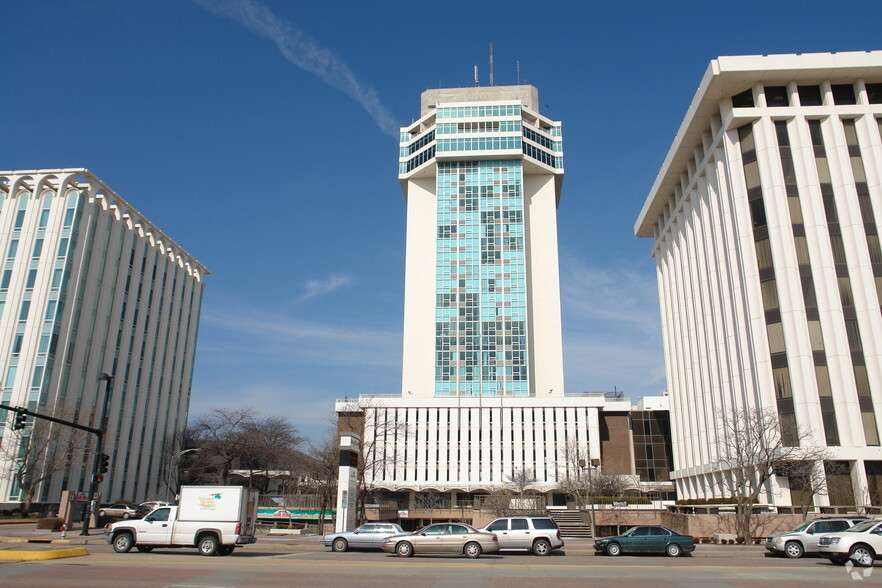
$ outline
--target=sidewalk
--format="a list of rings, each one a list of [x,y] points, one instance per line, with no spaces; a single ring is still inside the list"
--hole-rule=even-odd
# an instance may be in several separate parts
[[[46,529],[36,529],[36,522],[9,522],[5,521],[0,524],[0,543],[51,544],[60,544],[81,545],[107,543],[103,528],[95,529],[90,529],[90,536],[80,536],[80,527],[66,532],[66,537],[62,539],[62,532]]]

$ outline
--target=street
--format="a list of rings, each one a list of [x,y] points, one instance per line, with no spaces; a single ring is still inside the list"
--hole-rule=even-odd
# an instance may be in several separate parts
[[[616,558],[592,555],[590,541],[571,540],[565,550],[543,558],[524,553],[489,554],[473,560],[455,556],[418,556],[406,559],[379,552],[333,553],[321,547],[316,536],[291,539],[266,538],[227,557],[203,557],[193,549],[159,550],[148,553],[115,554],[110,546],[93,539],[87,546],[89,556],[24,563],[0,563],[0,585],[7,586],[178,586],[203,587],[270,586],[454,588],[513,588],[540,586],[555,588],[615,584],[616,588],[636,586],[770,586],[853,585],[857,581],[882,580],[882,565],[866,569],[835,566],[823,558],[809,557],[797,560],[765,556],[763,548],[753,547],[700,545],[693,556],[674,558],[655,556],[624,556]],[[16,549],[22,547],[3,542],[1,549]]]

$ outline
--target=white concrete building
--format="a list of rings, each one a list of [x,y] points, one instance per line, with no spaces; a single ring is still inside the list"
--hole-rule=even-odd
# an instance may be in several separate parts
[[[786,432],[798,430],[812,436],[804,442],[829,448],[828,482],[834,471],[832,461],[847,467],[846,487],[815,497],[816,504],[882,505],[882,448],[879,441],[882,412],[882,255],[878,230],[882,215],[882,51],[853,53],[722,57],[711,61],[635,225],[635,235],[653,239],[652,254],[656,260],[671,412],[677,488],[680,498],[721,497],[724,472],[716,464],[722,439],[721,415],[739,409],[773,409]],[[792,504],[787,478],[774,480],[761,500],[776,504]]]
[[[402,392],[400,397],[364,397],[336,402],[342,424],[350,416],[359,423],[351,428],[362,434],[367,487],[399,495],[431,491],[444,493],[448,505],[511,485],[511,477],[526,470],[535,476],[534,488],[548,493],[550,502],[560,480],[597,459],[607,473],[632,474],[637,465],[629,435],[631,400],[601,393],[567,394],[564,389],[556,213],[563,176],[562,125],[539,114],[538,90],[530,85],[429,90],[421,95],[421,118],[401,130],[399,178],[407,203],[407,228]],[[610,443],[609,423],[617,432]]]
[[[113,376],[104,452],[110,456],[110,468],[99,488],[105,499],[138,501],[165,495],[169,464],[164,458],[167,446],[186,424],[200,308],[206,268],[86,169],[43,170],[0,172],[0,255],[4,255],[0,275],[0,402],[98,428],[105,386],[98,378],[103,372]],[[62,490],[88,491],[95,453],[74,456],[74,465],[42,483],[33,499],[40,502],[58,502]],[[0,503],[21,501],[22,491],[9,474],[14,464],[0,457]],[[0,441],[7,449],[19,438],[9,429],[13,416],[4,411],[0,423]]]

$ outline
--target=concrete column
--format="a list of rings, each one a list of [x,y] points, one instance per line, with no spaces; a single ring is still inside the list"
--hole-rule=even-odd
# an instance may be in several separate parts
[[[356,521],[357,470],[360,452],[360,437],[352,433],[342,433],[340,437],[339,446],[339,458],[338,491],[336,507],[336,517],[335,532],[342,532],[354,529]]]

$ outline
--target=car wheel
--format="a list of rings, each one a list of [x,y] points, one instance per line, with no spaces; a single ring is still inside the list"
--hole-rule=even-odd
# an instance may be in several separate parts
[[[872,566],[875,558],[875,553],[871,548],[863,544],[859,544],[852,547],[850,551],[850,558],[858,567],[867,567]]]
[[[475,542],[468,542],[464,547],[464,554],[469,558],[476,558],[480,556],[482,552],[481,546]]]
[[[545,539],[539,539],[534,542],[532,550],[535,555],[540,556],[546,556],[550,555],[551,551],[551,545],[549,541]]]
[[[828,558],[831,563],[835,565],[845,565],[849,558],[846,556],[836,556]]]
[[[126,512],[124,513],[123,513],[122,517],[124,520],[128,520],[130,517],[131,516],[130,513]]]
[[[114,551],[118,553],[126,553],[130,551],[134,545],[133,536],[129,533],[121,533],[114,537],[113,542]]]
[[[235,546],[231,545],[221,545],[217,551],[218,555],[222,556],[226,556],[231,554],[234,552]]]
[[[152,551],[153,550],[153,546],[145,545],[137,545],[136,548],[138,552],[144,553],[148,553]]]
[[[216,554],[219,546],[217,538],[213,535],[206,535],[199,540],[198,545],[199,551],[202,555],[211,556]]]
[[[621,553],[621,546],[617,543],[611,543],[607,545],[606,551],[609,556],[619,556]]]
[[[412,556],[414,551],[413,547],[410,543],[406,541],[402,541],[397,544],[395,549],[396,553],[399,557],[408,557]]]
[[[342,538],[338,538],[333,541],[332,546],[332,551],[337,552],[344,552],[348,550],[348,544],[346,540]]]
[[[804,549],[801,543],[797,541],[790,541],[785,544],[784,552],[787,557],[797,559],[802,557],[804,553]]]
[[[676,557],[680,555],[682,551],[680,546],[675,543],[671,543],[666,546],[665,551],[666,555],[670,557]]]
[[[98,512],[98,516],[103,517],[107,516],[106,515],[106,511],[102,510],[99,510]]]

